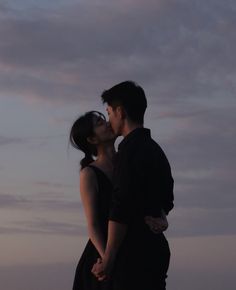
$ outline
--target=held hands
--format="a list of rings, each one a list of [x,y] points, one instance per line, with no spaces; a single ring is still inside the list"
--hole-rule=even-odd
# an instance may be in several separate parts
[[[100,281],[104,281],[108,279],[111,272],[112,267],[114,259],[107,259],[103,257],[103,259],[99,258],[98,258],[96,263],[92,267],[91,271],[96,278]],[[145,216],[144,221],[145,219],[145,222],[153,233],[158,234],[162,233],[163,231],[167,230],[168,226],[168,222],[165,214],[163,210],[162,213],[162,217]],[[109,260],[110,262],[107,261]]]
[[[159,234],[166,230],[168,227],[168,222],[165,216],[163,217],[158,217],[146,216],[145,219],[146,224],[147,224],[152,232],[156,234]]]
[[[110,271],[110,270],[107,264],[100,258],[98,258],[96,263],[93,266],[91,271],[98,280],[99,281],[104,281],[108,279],[108,274]]]

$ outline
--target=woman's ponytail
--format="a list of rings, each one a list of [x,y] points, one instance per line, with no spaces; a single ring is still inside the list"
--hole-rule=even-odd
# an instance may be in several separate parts
[[[94,161],[93,157],[92,156],[88,151],[87,153],[86,151],[85,156],[80,162],[81,168],[81,170],[85,167],[87,166]]]

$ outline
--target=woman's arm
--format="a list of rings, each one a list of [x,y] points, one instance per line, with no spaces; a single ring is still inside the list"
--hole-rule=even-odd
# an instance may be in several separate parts
[[[99,253],[101,257],[103,257],[105,250],[106,241],[103,233],[102,232],[100,224],[98,218],[98,211],[97,207],[98,197],[98,188],[97,179],[95,174],[91,168],[87,167],[82,169],[80,173],[80,191],[82,203],[84,208],[87,222],[89,238],[90,238],[93,244]]]

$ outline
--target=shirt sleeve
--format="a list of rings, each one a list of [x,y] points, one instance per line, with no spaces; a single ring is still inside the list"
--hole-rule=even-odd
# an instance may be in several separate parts
[[[127,155],[123,154],[122,159],[119,160],[115,169],[114,180],[114,186],[112,198],[109,215],[109,220],[110,220],[125,224],[129,224],[132,219],[132,214],[134,205],[135,183],[135,165],[132,157]]]

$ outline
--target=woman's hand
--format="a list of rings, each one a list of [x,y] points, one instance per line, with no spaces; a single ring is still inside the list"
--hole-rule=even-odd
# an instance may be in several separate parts
[[[103,261],[102,260],[101,258],[98,258],[96,263],[93,266],[91,271],[98,280],[99,281],[104,281],[108,279],[108,277],[110,270],[107,264]]]

